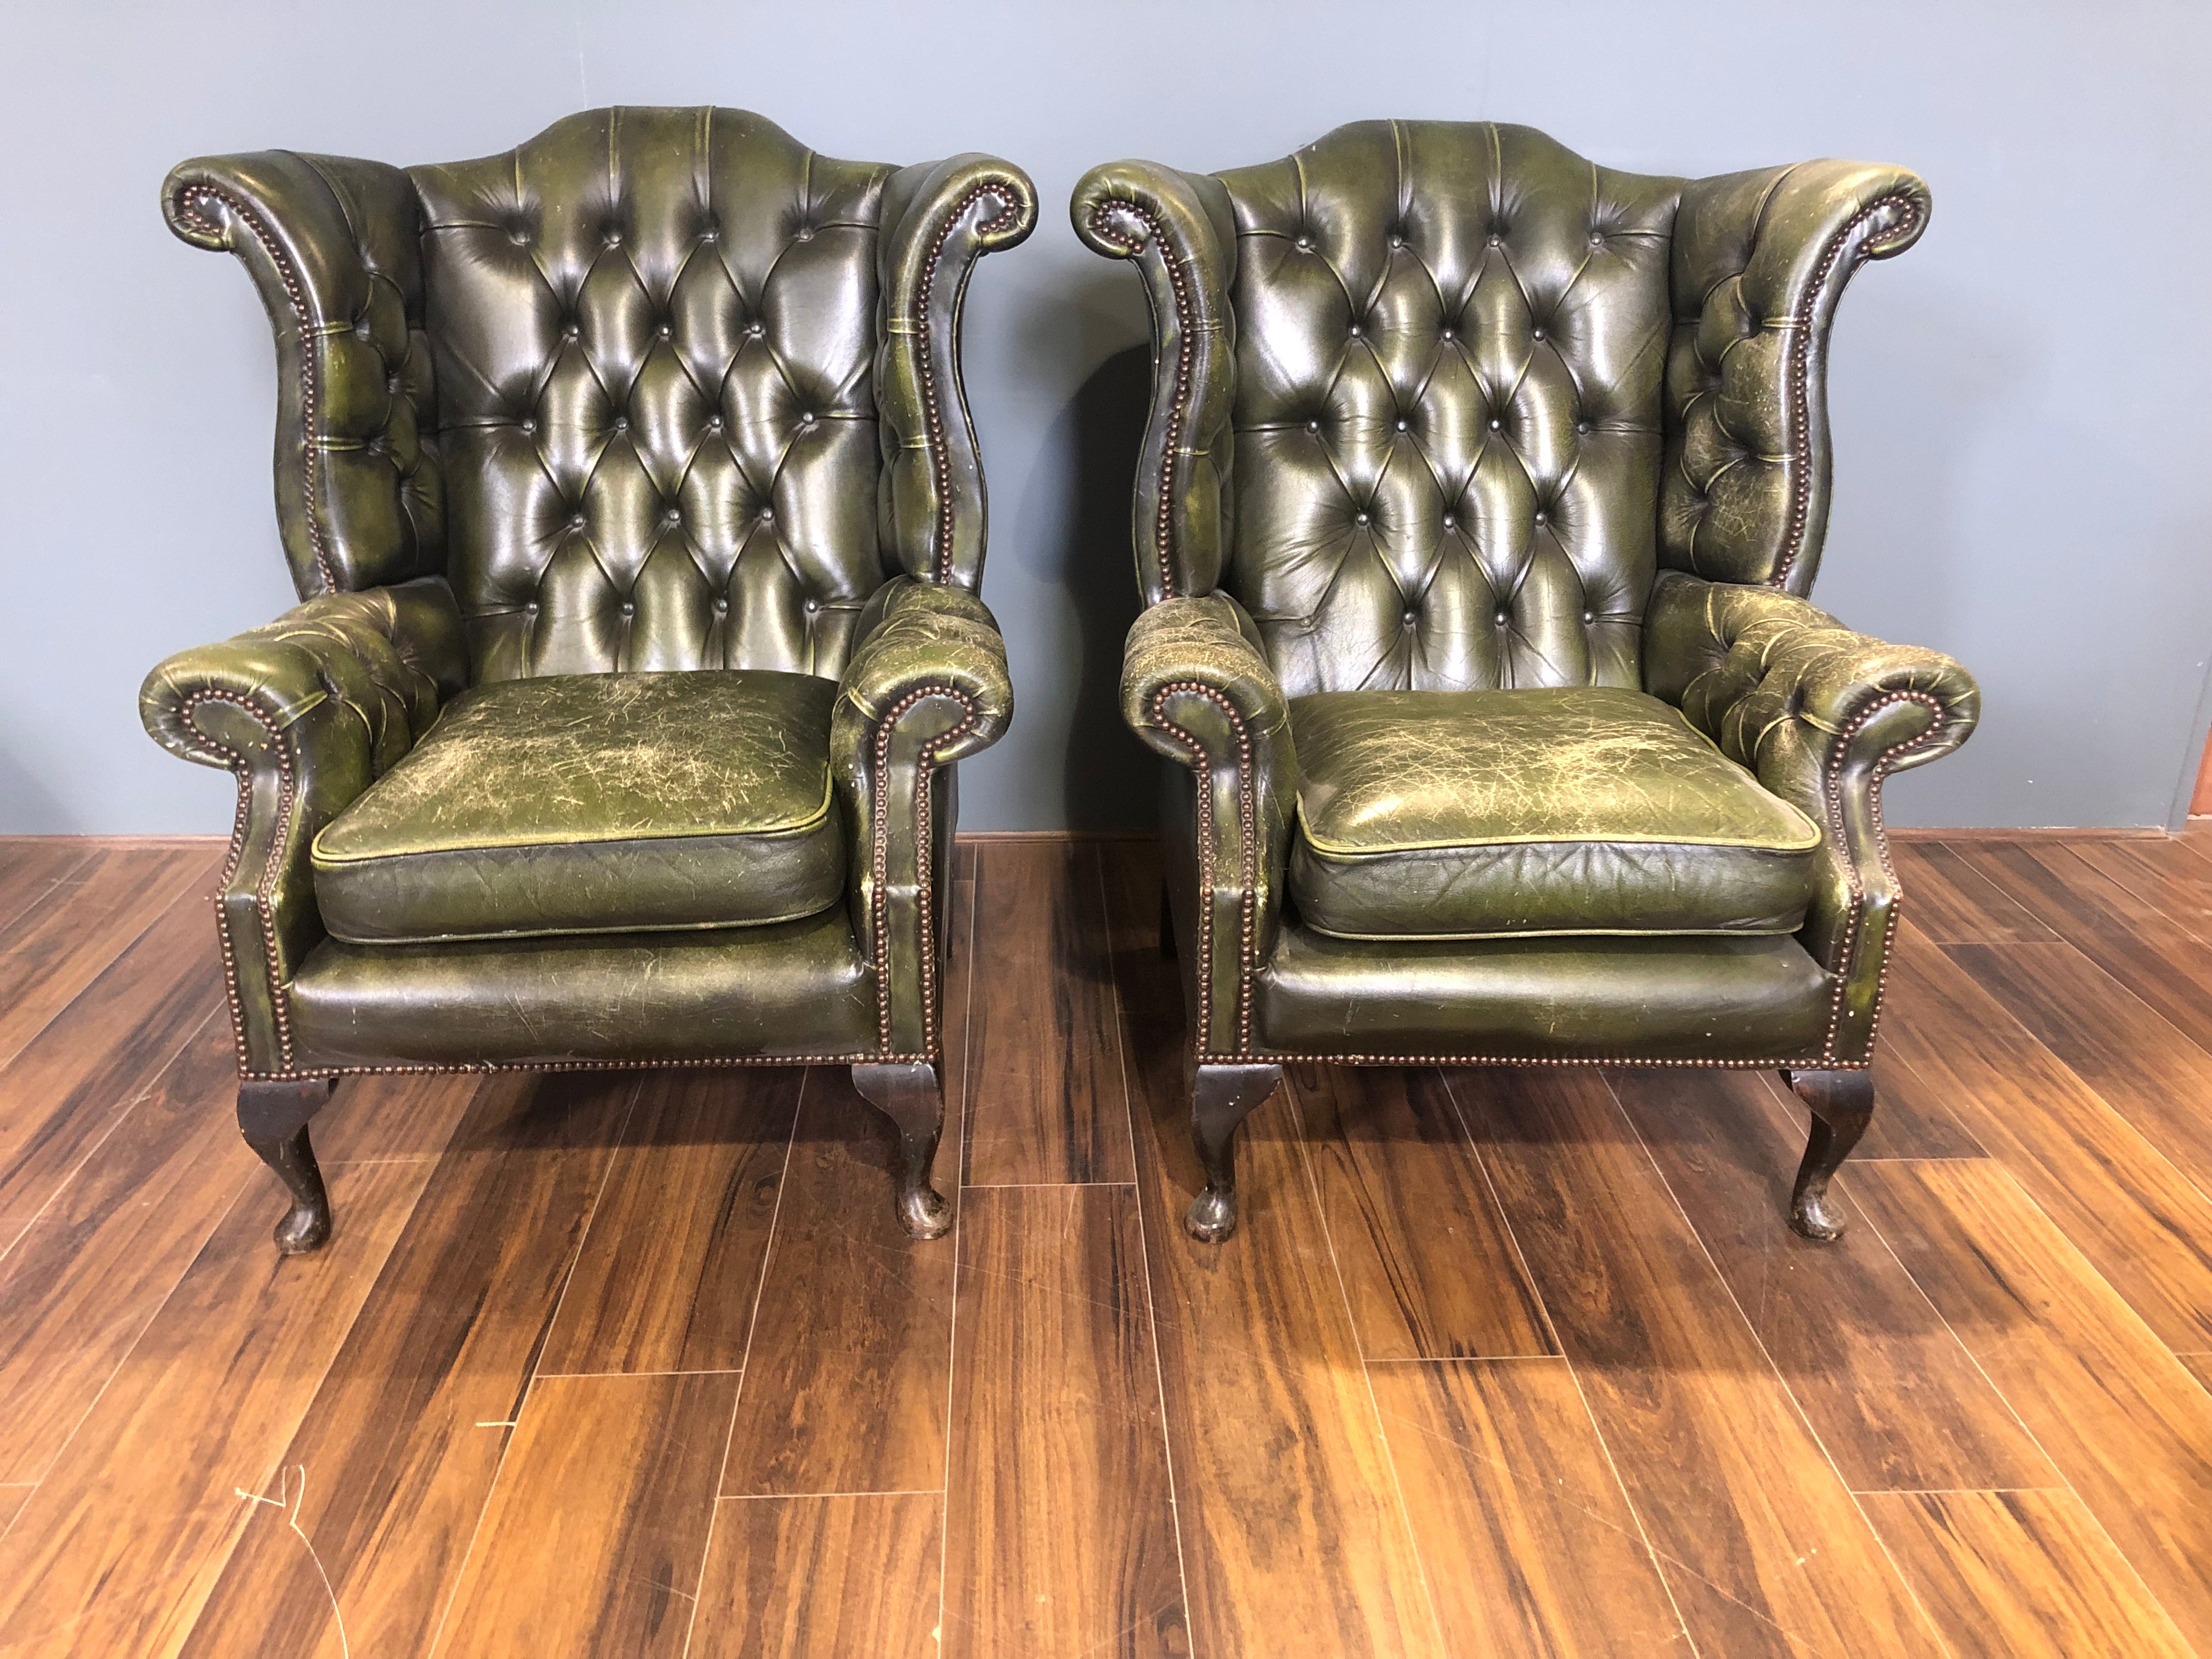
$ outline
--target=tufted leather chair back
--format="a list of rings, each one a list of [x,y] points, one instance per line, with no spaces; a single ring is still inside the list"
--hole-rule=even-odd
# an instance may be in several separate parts
[[[1285,161],[1221,174],[1237,228],[1232,544],[1224,585],[1250,611],[1287,692],[1640,684],[1639,636],[1655,571],[1670,325],[1669,246],[1682,181],[1604,170],[1530,129],[1491,124],[1375,121],[1344,127]]]
[[[409,170],[422,212],[422,276],[444,468],[447,569],[467,626],[475,678],[741,666],[837,675],[863,606],[894,568],[878,538],[879,434],[872,370],[880,339],[878,233],[890,167],[823,159],[758,116],[734,110],[623,108],[574,115],[505,155]]]

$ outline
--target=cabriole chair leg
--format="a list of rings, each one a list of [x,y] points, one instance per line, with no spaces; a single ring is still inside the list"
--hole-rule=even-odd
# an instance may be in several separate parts
[[[872,1104],[891,1119],[898,1130],[902,1150],[896,1206],[905,1231],[920,1241],[942,1237],[951,1225],[951,1207],[932,1184],[932,1169],[942,1132],[945,1106],[935,1066],[926,1063],[885,1065],[856,1065],[850,1069],[854,1087]]]
[[[1194,1144],[1206,1177],[1206,1186],[1188,1208],[1185,1220],[1187,1232],[1201,1242],[1218,1243],[1229,1237],[1237,1225],[1233,1136],[1244,1117],[1270,1095],[1281,1079],[1281,1067],[1273,1065],[1202,1065],[1197,1067],[1193,1089],[1192,1123]]]
[[[1874,1103],[1874,1088],[1870,1072],[1826,1070],[1822,1071],[1784,1071],[1782,1075],[1812,1114],[1808,1146],[1794,1186],[1790,1219],[1793,1230],[1810,1239],[1832,1241],[1844,1230],[1842,1220],[1828,1202],[1828,1184],[1869,1127]]]
[[[279,1252],[294,1255],[315,1250],[328,1240],[332,1226],[332,1209],[310,1141],[307,1122],[328,1102],[335,1079],[324,1078],[295,1081],[240,1083],[237,1103],[238,1121],[245,1141],[283,1181],[291,1197],[291,1206],[273,1231]]]

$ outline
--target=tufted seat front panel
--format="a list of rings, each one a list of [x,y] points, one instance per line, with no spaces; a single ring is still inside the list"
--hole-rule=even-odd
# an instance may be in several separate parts
[[[506,155],[411,170],[425,211],[424,270],[447,460],[449,572],[467,627],[475,678],[712,667],[836,675],[847,659],[861,608],[884,580],[877,519],[879,453],[871,368],[877,349],[878,225],[886,167],[823,159],[758,117],[730,110],[620,108],[572,117]]]
[[[1637,686],[1640,623],[1654,571],[1672,229],[1681,181],[1611,173],[1528,129],[1488,124],[1371,122],[1345,127],[1283,161],[1222,174],[1237,223],[1235,542],[1228,584],[1256,620],[1285,691],[1487,689],[1587,684]]]

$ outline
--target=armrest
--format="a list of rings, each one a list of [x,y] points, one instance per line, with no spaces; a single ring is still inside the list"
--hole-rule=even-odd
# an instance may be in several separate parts
[[[1148,745],[1191,768],[1196,777],[1198,905],[1196,969],[1204,1056],[1232,1056],[1250,1051],[1250,979],[1273,949],[1299,772],[1285,699],[1249,619],[1226,593],[1162,601],[1140,614],[1127,639],[1121,685],[1123,717]]]
[[[1828,836],[1825,868],[1800,939],[1839,980],[1839,998],[1829,1041],[1830,1059],[1862,1064],[1871,1050],[1882,978],[1899,895],[1882,827],[1879,790],[1887,775],[1930,762],[1963,744],[1978,720],[1979,688],[1956,660],[1931,650],[1889,645],[1849,630],[1803,600],[1768,588],[1711,583],[1672,571],[1660,575],[1647,611],[1644,642],[1646,690],[1672,703],[1771,792],[1801,809]]]
[[[939,1046],[937,972],[942,940],[942,883],[946,878],[954,815],[948,799],[940,811],[937,770],[998,740],[1011,720],[1012,700],[1002,638],[989,610],[967,589],[899,578],[886,585],[861,616],[861,642],[845,668],[831,727],[832,771],[845,817],[853,873],[848,886],[855,934],[878,978],[880,1048],[887,1059],[934,1060]]]
[[[1079,180],[1070,203],[1075,229],[1087,246],[1105,257],[1134,261],[1143,278],[1153,321],[1153,390],[1134,490],[1133,529],[1138,578],[1146,603],[1212,592],[1218,586],[1231,539],[1231,413],[1235,390],[1235,331],[1231,295],[1238,256],[1235,218],[1226,191],[1218,179],[1133,160],[1094,167]]]
[[[1673,337],[1667,368],[1667,458],[1661,501],[1661,563],[1714,580],[1765,583],[1801,594],[1810,591],[1820,556],[1830,503],[1832,456],[1826,397],[1827,343],[1836,306],[1850,276],[1864,261],[1890,258],[1914,245],[1929,221],[1930,200],[1924,181],[1902,168],[1822,160],[1693,181],[1683,190],[1672,248]]]
[[[235,254],[254,278],[274,331],[279,377],[275,467],[279,533],[301,596],[366,589],[443,570],[443,478],[434,437],[435,399],[430,349],[424,331],[418,197],[404,172],[374,161],[270,151],[185,161],[163,183],[163,209],[172,231],[194,246]]]
[[[289,1072],[291,1053],[285,989],[301,956],[322,936],[307,856],[315,834],[410,749],[468,677],[461,619],[444,580],[431,577],[395,587],[314,598],[261,629],[171,657],[151,672],[140,691],[141,716],[149,734],[176,755],[237,774],[240,801],[217,908],[241,1067],[259,1075]]]
[[[874,382],[884,461],[879,507],[881,539],[908,575],[933,582],[955,582],[972,592],[979,588],[987,537],[986,495],[980,453],[966,401],[961,362],[961,319],[969,279],[982,254],[1018,245],[1029,236],[1036,220],[1036,189],[1023,170],[992,156],[969,154],[900,169],[884,183],[878,270],[884,311]]]

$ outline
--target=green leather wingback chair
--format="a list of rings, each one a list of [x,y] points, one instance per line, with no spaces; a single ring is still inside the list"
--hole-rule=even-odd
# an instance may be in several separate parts
[[[1124,716],[1175,768],[1164,821],[1173,924],[1192,1010],[1194,1133],[1208,1183],[1188,1223],[1202,1239],[1234,1227],[1232,1132],[1292,1060],[1366,1064],[1660,1065],[1779,1068],[1814,1114],[1792,1218],[1808,1237],[1834,1236],[1826,1188],[1872,1109],[1869,1064],[1899,896],[1879,813],[1882,778],[1956,749],[1977,720],[1975,684],[1951,659],[1856,635],[1809,604],[1831,495],[1824,369],[1834,307],[1857,265],[1909,248],[1929,216],[1923,181],[1897,168],[1824,161],[1692,181],[1607,171],[1526,127],[1373,121],[1344,127],[1285,161],[1205,177],[1139,161],[1096,168],[1073,195],[1075,228],[1096,252],[1138,264],[1155,319],[1154,395],[1135,487],[1135,561],[1146,607],[1127,642]]]
[[[164,210],[179,238],[239,257],[257,283],[276,336],[276,520],[301,604],[268,626],[163,662],[142,692],[147,729],[175,754],[237,774],[239,810],[217,906],[247,1139],[291,1191],[279,1248],[313,1249],[331,1224],[306,1124],[343,1073],[839,1063],[901,1131],[898,1212],[917,1237],[947,1224],[929,1176],[941,1121],[939,994],[957,760],[995,741],[1012,712],[1002,641],[978,593],[985,550],[984,480],[960,377],[960,313],[975,261],[1030,232],[1034,188],[1006,162],[974,154],[902,168],[825,159],[750,112],[703,108],[600,110],[568,118],[507,155],[417,168],[279,151],[186,161],[164,184]]]

